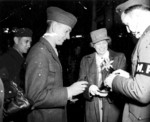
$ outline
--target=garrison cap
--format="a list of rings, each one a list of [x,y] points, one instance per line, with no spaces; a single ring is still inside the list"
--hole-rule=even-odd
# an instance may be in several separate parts
[[[77,21],[77,18],[72,14],[66,11],[61,9],[62,8],[55,7],[51,6],[53,7],[48,7],[47,10],[47,22],[51,20],[64,24],[70,26],[72,29],[74,27]]]

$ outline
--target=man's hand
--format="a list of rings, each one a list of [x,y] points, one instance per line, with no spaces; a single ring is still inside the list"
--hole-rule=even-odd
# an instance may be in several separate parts
[[[68,94],[68,98],[70,98],[71,100],[72,97],[80,94],[83,93],[87,86],[88,82],[86,81],[78,81],[74,83],[70,86],[68,87],[67,88]]]
[[[112,90],[112,85],[113,79],[117,76],[115,75],[117,74],[113,73],[111,74],[105,79],[104,84],[106,86],[111,88]]]
[[[119,70],[116,70],[112,73],[115,74],[116,74],[123,77],[128,78],[130,77],[130,74],[127,72],[121,69],[117,69]]]
[[[117,69],[119,70],[116,70],[105,79],[104,84],[104,85],[109,87],[112,88],[112,84],[113,80],[115,77],[116,76],[118,75],[123,77],[128,78],[130,77],[130,74],[127,72],[121,69]]]
[[[105,97],[109,94],[105,92],[101,92],[98,87],[98,86],[95,85],[91,85],[89,88],[89,93],[93,96],[97,95],[101,97]]]

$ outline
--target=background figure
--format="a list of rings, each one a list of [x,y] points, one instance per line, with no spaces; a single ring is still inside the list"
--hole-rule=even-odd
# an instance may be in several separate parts
[[[27,53],[27,52],[30,47],[32,40],[32,31],[28,28],[21,28],[17,29],[14,33],[13,41],[14,41],[13,47],[10,47],[7,52],[3,54],[0,58],[0,69],[1,73],[3,73],[5,74],[1,74],[2,76],[0,77],[5,77],[9,79],[9,80],[13,80],[18,86],[20,86],[22,74],[21,75],[21,71],[23,67],[25,58],[24,58],[23,54]],[[6,72],[6,75],[5,73]]]
[[[23,81],[25,76],[24,71],[24,58],[23,54],[27,53],[27,52],[30,47],[30,45],[32,41],[32,31],[28,28],[20,28],[15,31],[13,39],[14,42],[13,47],[10,47],[7,52],[3,54],[0,58],[0,77],[8,79],[8,81],[13,81],[20,87],[24,87],[23,86],[24,81]],[[4,121],[10,121],[12,120],[17,122],[18,121],[23,121],[26,119],[24,118],[23,120],[23,115],[22,117],[20,113],[16,113],[18,114],[9,117],[9,116],[5,118],[4,117]],[[11,83],[7,83],[7,85],[3,85],[7,87],[5,87],[5,98],[10,98],[15,96],[17,94],[13,92],[8,92],[13,90],[11,89],[10,84]],[[4,84],[6,83],[5,81]],[[21,85],[22,83],[22,86]]]
[[[68,56],[68,67],[67,78],[68,78],[67,80],[69,81],[69,85],[70,85],[78,80],[79,75],[80,63],[82,57],[81,50],[82,52],[81,48],[82,48],[80,43],[80,45],[78,44],[79,45],[74,44],[73,46],[76,46],[73,49],[72,53]],[[70,102],[69,102],[67,106],[68,120],[70,122],[83,122],[84,116],[84,100],[82,95],[83,94],[77,96],[77,97],[79,100],[74,103]],[[75,40],[73,41],[78,41],[76,40]]]
[[[126,96],[127,96],[128,101],[125,106],[124,111],[123,118],[123,122],[150,122],[150,74],[149,70],[150,62],[150,14],[150,1],[148,0],[129,0],[117,7],[117,11],[120,12],[122,22],[126,25],[127,31],[132,33],[135,37],[139,39],[132,55],[132,74],[130,78],[129,73],[122,70],[119,70],[112,73],[105,81],[105,85],[107,85],[111,87],[113,92],[118,92]],[[115,76],[115,73],[120,73],[120,75]]]
[[[0,78],[0,122],[3,122],[3,110],[4,96],[4,88],[2,80]]]
[[[95,50],[95,52],[89,55],[84,56],[81,62],[80,69],[79,79],[87,80],[89,84],[84,93],[84,96],[86,100],[85,107],[85,122],[119,122],[121,117],[124,104],[124,102],[119,98],[118,100],[118,95],[110,92],[109,93],[105,90],[100,90],[103,86],[103,82],[104,80],[107,76],[112,68],[115,70],[120,69],[125,69],[126,63],[126,59],[124,54],[123,53],[115,52],[108,48],[108,46],[111,42],[111,38],[107,36],[107,32],[106,28],[100,28],[102,29],[95,30],[90,33],[92,39],[92,43],[91,44]]]
[[[27,97],[33,102],[33,105],[32,110],[28,117],[28,122],[67,122],[66,109],[66,107],[68,100],[75,101],[77,100],[72,98],[72,97],[82,93],[85,89],[87,85],[87,81],[76,82],[70,86],[69,87],[65,87],[63,86],[62,67],[60,61],[58,57],[58,53],[56,47],[58,45],[62,45],[63,43],[66,39],[70,39],[70,33],[77,21],[76,17],[72,14],[61,9],[57,7],[51,7],[47,8],[47,22],[48,26],[46,31],[44,35],[40,38],[40,41],[35,44],[31,49],[27,57],[26,64],[26,76],[25,89]]]
[[[74,49],[73,53],[68,56],[68,78],[69,84],[71,84],[77,81],[78,80],[79,70],[81,58],[81,46],[76,46]]]

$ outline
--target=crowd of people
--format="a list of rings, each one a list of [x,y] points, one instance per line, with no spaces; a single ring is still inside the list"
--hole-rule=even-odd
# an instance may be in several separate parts
[[[122,3],[116,7],[116,12],[120,15],[122,23],[126,26],[128,32],[134,35],[138,40],[132,55],[132,72],[127,72],[126,68],[127,64],[125,53],[113,51],[110,46],[113,42],[107,31],[107,28],[98,28],[90,32],[91,42],[90,44],[94,51],[91,53],[82,57],[78,61],[79,66],[75,75],[73,74],[68,77],[74,81],[69,81],[69,85],[64,86],[63,69],[62,64],[60,60],[57,45],[63,45],[64,41],[70,39],[70,33],[76,24],[78,20],[73,14],[55,6],[51,6],[47,8],[47,29],[40,39],[31,47],[33,33],[31,29],[27,28],[19,28],[14,32],[13,39],[14,44],[4,54],[0,56],[0,122],[73,122],[77,121],[80,122],[150,122],[150,82],[149,84],[150,76],[150,56],[148,55],[150,52],[150,0],[129,0],[123,3]],[[12,115],[6,114],[5,107],[6,98],[12,100],[17,94],[13,90],[9,82],[13,81],[23,92],[25,96],[29,101],[31,106],[29,107],[27,111],[19,111]],[[83,112],[81,116],[74,115],[72,119],[69,116],[69,110],[74,111],[72,107],[68,109],[67,104],[76,104],[81,99],[84,101],[81,112]],[[76,60],[81,50],[78,46],[76,50],[76,57],[68,60]],[[77,76],[74,80],[73,76]]]

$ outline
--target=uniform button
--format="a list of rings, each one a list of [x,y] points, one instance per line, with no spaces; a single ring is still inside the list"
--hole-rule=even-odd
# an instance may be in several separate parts
[[[143,118],[139,117],[138,120],[141,120]]]
[[[9,91],[9,93],[12,93],[12,91]]]

